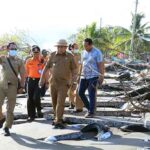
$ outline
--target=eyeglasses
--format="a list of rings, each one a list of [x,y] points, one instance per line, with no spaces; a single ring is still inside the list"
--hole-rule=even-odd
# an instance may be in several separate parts
[[[40,53],[38,52],[32,52],[35,53]]]
[[[58,48],[66,48],[68,46],[58,46]]]

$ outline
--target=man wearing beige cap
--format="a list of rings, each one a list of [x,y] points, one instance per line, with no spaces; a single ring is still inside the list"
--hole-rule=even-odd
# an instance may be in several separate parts
[[[62,39],[60,39],[55,46],[57,47],[57,51],[53,52],[52,52],[46,65],[43,71],[39,84],[39,86],[42,86],[43,84],[44,78],[47,71],[49,69],[51,70],[50,85],[50,91],[52,99],[53,108],[54,112],[54,118],[55,116],[54,122],[55,128],[64,128],[62,121],[63,117],[64,109],[64,105],[67,94],[69,88],[72,83],[70,82],[75,82],[76,80],[77,74],[75,73],[76,67],[75,61],[73,55],[69,52],[66,51],[67,47],[67,43],[66,40]]]

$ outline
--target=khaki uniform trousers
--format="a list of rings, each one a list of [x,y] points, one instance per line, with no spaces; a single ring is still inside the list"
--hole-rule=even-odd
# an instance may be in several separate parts
[[[68,88],[67,84],[60,81],[56,83],[51,83],[50,86],[50,91],[52,99],[52,102],[55,119],[54,122],[57,123],[62,123],[63,115],[64,114],[65,102],[67,95]]]
[[[73,87],[70,87],[68,91],[69,101],[75,106],[76,110],[82,110],[84,105],[80,97],[79,96],[77,90],[75,95],[74,92],[75,87],[71,86]]]
[[[2,106],[0,108],[0,120],[3,119]]]
[[[4,126],[5,127],[11,128],[13,123],[14,117],[14,115],[13,114],[16,102],[17,89],[16,85],[8,85],[8,89],[3,89],[5,88],[0,87],[0,107],[1,109],[5,98],[6,96],[8,100],[7,101],[7,107],[6,120]]]

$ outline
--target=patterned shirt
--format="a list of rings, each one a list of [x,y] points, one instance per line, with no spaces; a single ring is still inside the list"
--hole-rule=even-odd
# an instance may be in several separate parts
[[[81,55],[82,67],[81,79],[82,78],[84,78],[89,79],[94,77],[98,77],[100,73],[99,70],[99,69],[97,64],[103,61],[103,59],[102,52],[98,49],[94,47],[93,47],[91,51],[88,52],[85,50],[84,49]]]

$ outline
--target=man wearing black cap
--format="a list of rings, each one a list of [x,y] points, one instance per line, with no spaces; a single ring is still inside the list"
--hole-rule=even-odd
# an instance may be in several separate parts
[[[25,65],[26,72],[28,79],[27,89],[28,97],[27,105],[28,117],[28,121],[33,121],[35,119],[36,115],[36,108],[37,110],[37,117],[42,117],[41,108],[40,90],[38,84],[42,71],[44,67],[44,65],[42,61],[41,62],[40,52],[40,48],[38,46],[34,45],[33,47],[32,45],[32,55],[33,57],[28,59]]]

